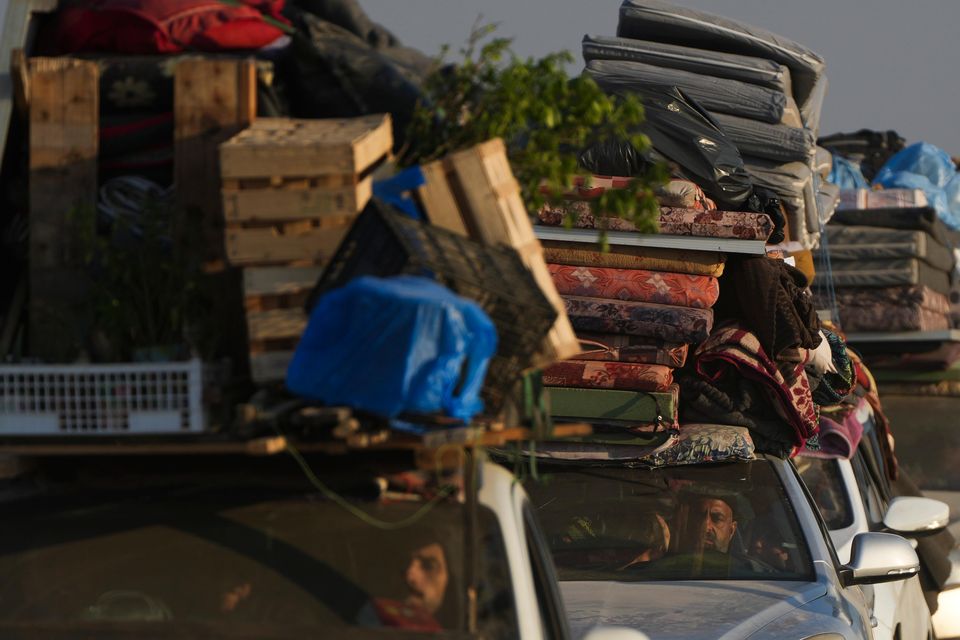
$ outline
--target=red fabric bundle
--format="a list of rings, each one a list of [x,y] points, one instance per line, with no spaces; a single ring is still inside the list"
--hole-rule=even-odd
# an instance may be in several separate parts
[[[265,46],[283,36],[281,29],[264,21],[264,15],[287,23],[280,13],[285,0],[245,0],[237,6],[217,0],[102,0],[94,3],[79,3],[65,7],[58,15],[56,41],[61,53],[106,52],[137,54],[175,53],[185,51],[220,51],[257,49]]]

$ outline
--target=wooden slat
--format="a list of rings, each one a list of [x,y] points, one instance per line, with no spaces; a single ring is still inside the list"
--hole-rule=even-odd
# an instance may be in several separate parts
[[[450,177],[452,189],[460,205],[460,210],[471,236],[486,244],[503,243],[516,249],[531,272],[546,297],[557,312],[558,317],[535,359],[534,366],[544,366],[555,361],[572,357],[580,351],[579,343],[567,316],[564,306],[546,266],[541,245],[535,234],[506,155],[506,149],[501,139],[495,139],[463,151],[452,154],[445,159]]]
[[[222,193],[225,218],[229,222],[257,220],[267,221],[274,220],[289,220],[301,218],[318,218],[328,216],[340,216],[357,213],[365,207],[372,195],[372,177],[368,176],[355,185],[325,188],[299,189],[224,189]]]
[[[223,258],[223,217],[220,187],[219,146],[252,122],[256,113],[256,66],[254,60],[192,59],[179,61],[174,72],[175,182],[178,202],[184,209],[201,211],[201,230],[205,251],[204,260],[218,260]],[[194,233],[185,220],[178,220],[175,233],[179,236]]]
[[[306,325],[307,319],[303,309],[279,309],[268,311],[247,313],[248,336],[251,342],[282,338],[299,337],[302,333]]]
[[[246,297],[254,297],[295,294],[312,289],[318,280],[322,272],[322,267],[294,267],[282,266],[280,267],[246,268],[243,273],[244,285],[244,293]]]
[[[263,265],[299,262],[306,264],[323,265],[332,257],[349,228],[349,223],[341,226],[332,228],[317,228],[313,227],[305,229],[293,225],[285,227],[228,229],[226,235],[227,258],[235,265]]]
[[[220,147],[221,176],[226,179],[258,178],[265,175],[286,176],[309,176],[331,174],[359,174],[389,153],[393,144],[390,114],[380,114],[353,118],[335,119],[299,120],[279,118],[261,118]]]
[[[446,169],[442,161],[434,161],[421,167],[426,183],[418,189],[417,193],[427,218],[431,224],[452,231],[461,235],[467,236],[468,232],[456,200],[450,186]]]
[[[31,89],[30,116],[30,199],[29,286],[30,290],[29,321],[30,354],[52,361],[69,361],[75,356],[80,339],[74,329],[87,325],[82,304],[87,281],[83,271],[84,251],[78,239],[90,236],[91,228],[84,234],[78,224],[93,224],[97,193],[98,121],[99,116],[98,69],[96,63],[62,58],[30,60],[29,84]],[[74,330],[63,326],[68,317]]]

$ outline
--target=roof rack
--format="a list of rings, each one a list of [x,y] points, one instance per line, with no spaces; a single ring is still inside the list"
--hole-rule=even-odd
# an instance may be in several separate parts
[[[642,234],[634,232],[606,231],[606,240],[611,245],[632,246],[700,251],[711,251],[755,255],[766,255],[766,243],[761,240],[750,240],[657,234]],[[601,231],[591,229],[569,229],[541,225],[533,227],[537,238],[543,240],[592,243],[600,242]]]

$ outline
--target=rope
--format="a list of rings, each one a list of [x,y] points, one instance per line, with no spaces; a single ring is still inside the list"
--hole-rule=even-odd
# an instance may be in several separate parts
[[[287,451],[296,462],[312,485],[324,496],[363,522],[373,527],[386,531],[392,531],[411,526],[422,520],[429,513],[442,501],[455,491],[455,487],[449,485],[442,487],[437,495],[419,508],[416,512],[400,520],[394,521],[387,521],[376,518],[348,501],[328,487],[319,479],[293,443],[287,439]],[[437,464],[439,469],[441,454],[445,448],[452,448],[466,455],[464,449],[455,445],[444,445],[437,450]],[[278,435],[284,435],[277,428]]]

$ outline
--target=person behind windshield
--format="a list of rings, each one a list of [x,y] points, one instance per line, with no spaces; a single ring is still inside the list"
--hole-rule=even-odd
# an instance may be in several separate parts
[[[446,550],[440,542],[421,539],[413,544],[401,570],[404,593],[400,599],[380,597],[373,598],[358,614],[357,621],[364,626],[384,626],[411,630],[435,632],[456,623],[448,619],[451,615],[446,605],[446,594],[450,578],[449,564]]]

